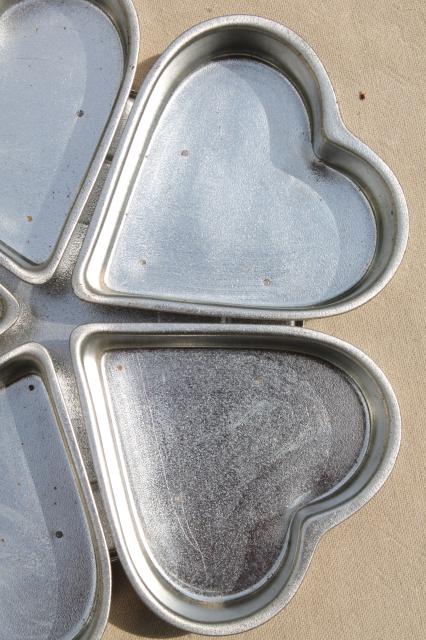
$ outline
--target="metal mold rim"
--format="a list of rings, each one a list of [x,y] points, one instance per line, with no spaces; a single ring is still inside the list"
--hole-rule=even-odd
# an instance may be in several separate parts
[[[119,90],[105,127],[101,134],[100,140],[85,176],[82,179],[82,184],[75,201],[68,213],[54,249],[45,263],[33,266],[26,258],[21,260],[15,259],[0,247],[0,264],[25,281],[31,284],[44,284],[52,278],[60,262],[89,197],[106,157],[123,112],[132,87],[138,61],[139,45],[140,38],[138,17],[132,0],[117,0],[117,4],[110,0],[86,0],[102,10],[113,23],[119,33],[122,44],[125,49],[123,74]],[[21,0],[8,0],[5,4],[0,0],[0,19],[3,12]]]
[[[90,487],[87,475],[65,405],[53,363],[47,349],[38,343],[26,343],[8,352],[0,357],[0,376],[9,369],[13,371],[23,364],[41,377],[51,401],[52,409],[55,413],[59,432],[64,448],[64,453],[72,472],[91,534],[94,555],[96,562],[96,574],[97,590],[90,620],[82,621],[85,626],[81,637],[88,640],[101,640],[108,620],[111,594],[111,568],[104,535]]]
[[[13,295],[0,283],[0,303],[1,307],[0,324],[0,335],[6,331],[14,324],[17,319],[19,315],[19,305],[17,301]]]
[[[120,559],[133,586],[138,594],[153,611],[168,623],[191,632],[209,635],[225,635],[247,631],[267,621],[281,610],[295,594],[307,570],[318,542],[324,533],[347,518],[369,501],[378,491],[389,475],[394,465],[400,445],[400,416],[396,397],[385,375],[370,358],[353,346],[339,339],[312,330],[290,327],[212,324],[102,324],[79,326],[71,335],[71,351],[93,458],[103,497]],[[99,368],[99,353],[108,337],[119,339],[121,348],[135,348],[136,338],[153,336],[157,341],[166,336],[172,336],[183,341],[182,348],[192,348],[191,340],[193,336],[219,339],[227,337],[284,338],[297,341],[295,351],[304,351],[299,345],[320,345],[322,358],[326,359],[325,352],[341,353],[378,386],[379,400],[384,404],[388,431],[383,454],[380,459],[374,461],[374,469],[364,484],[346,501],[339,501],[325,509],[315,511],[315,501],[301,510],[297,531],[299,536],[297,548],[288,579],[274,597],[267,599],[265,604],[256,606],[257,594],[252,595],[253,612],[245,612],[231,620],[213,622],[191,618],[185,611],[188,605],[182,604],[182,613],[169,607],[152,591],[134,562],[127,529],[122,522],[113,483],[121,482],[123,491],[128,491],[127,485],[123,484],[122,469],[115,469],[115,481],[111,478],[107,456],[100,432],[106,427],[98,423],[95,406],[84,364],[86,349],[90,349],[89,360],[95,359],[94,366]]]
[[[254,16],[238,15],[212,19],[188,30],[171,44],[153,66],[140,90],[121,139],[74,271],[72,281],[75,294],[81,298],[95,303],[204,315],[264,320],[292,320],[325,317],[349,311],[365,303],[378,294],[393,276],[403,258],[408,238],[408,215],[405,197],[395,176],[382,159],[347,129],[342,120],[333,88],[325,68],[315,53],[303,39],[289,29],[272,21]],[[344,294],[343,298],[324,302],[316,307],[293,309],[274,309],[205,304],[164,300],[135,295],[107,294],[97,282],[89,282],[91,261],[99,238],[107,221],[109,208],[120,181],[124,180],[125,163],[141,119],[152,95],[164,71],[184,49],[206,36],[229,29],[241,29],[245,28],[265,34],[294,51],[304,62],[316,81],[319,89],[321,127],[313,133],[313,148],[318,157],[322,159],[321,148],[326,147],[336,147],[370,165],[384,183],[392,199],[396,232],[390,241],[392,245],[389,259],[377,278],[364,290],[356,292],[363,279],[349,291]],[[99,273],[95,273],[93,278],[97,280]]]

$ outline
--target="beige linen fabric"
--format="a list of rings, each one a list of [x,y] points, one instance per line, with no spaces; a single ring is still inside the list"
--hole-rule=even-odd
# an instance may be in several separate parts
[[[225,0],[134,0],[140,19],[141,43],[137,82],[138,86],[155,58],[180,33],[200,21],[224,14],[241,13],[255,14],[276,20],[297,32],[315,49],[330,75],[346,126],[385,159],[394,171],[404,189],[410,211],[410,242],[405,258],[395,278],[377,298],[358,310],[330,319],[308,322],[308,326],[347,340],[367,353],[386,373],[398,397],[403,421],[403,438],[399,457],[393,474],[380,492],[366,507],[326,535],[320,543],[301,587],[289,605],[269,623],[240,637],[255,640],[424,640],[426,635],[426,386],[424,381],[426,344],[426,279],[424,274],[426,250],[426,4],[421,0],[258,0],[237,1]],[[116,565],[110,621],[105,636],[106,640],[127,640],[134,638],[197,637],[175,630],[156,618],[136,597],[120,567]],[[359,98],[359,91],[365,92],[365,101]]]

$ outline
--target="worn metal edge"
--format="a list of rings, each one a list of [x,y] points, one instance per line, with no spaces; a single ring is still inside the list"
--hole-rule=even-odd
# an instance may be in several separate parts
[[[25,281],[32,284],[42,284],[48,281],[53,277],[89,197],[106,157],[131,91],[138,61],[139,45],[140,38],[138,17],[132,0],[118,0],[121,8],[125,13],[128,24],[125,63],[121,85],[111,112],[88,170],[82,181],[82,185],[73,206],[67,215],[66,220],[58,239],[56,246],[49,259],[41,265],[34,265],[24,258],[20,261],[16,260],[0,248],[0,264]],[[95,0],[89,0],[102,10],[110,20],[112,16]]]
[[[6,331],[14,324],[17,319],[19,315],[19,305],[17,301],[13,295],[0,283],[0,303],[1,307],[0,322],[0,335]]]
[[[303,39],[288,28],[270,20],[254,16],[237,15],[216,18],[200,24],[187,31],[173,42],[158,59],[147,76],[139,92],[116,153],[75,268],[72,281],[75,293],[81,298],[92,302],[118,306],[142,308],[190,314],[277,321],[326,317],[352,310],[364,304],[380,292],[394,275],[403,257],[408,239],[408,211],[402,188],[392,171],[379,156],[347,129],[342,120],[334,91],[326,70],[317,55]],[[291,46],[304,59],[316,78],[320,90],[321,106],[321,140],[334,144],[359,157],[374,168],[387,184],[393,200],[397,225],[397,233],[391,258],[378,279],[367,290],[348,300],[326,303],[322,307],[299,309],[277,309],[255,308],[161,300],[154,298],[116,294],[108,295],[89,284],[87,276],[90,260],[99,235],[108,213],[109,205],[121,176],[124,164],[142,115],[152,92],[165,69],[178,53],[190,43],[215,30],[229,27],[249,27],[266,32],[285,44]]]
[[[41,376],[52,403],[52,407],[57,415],[57,423],[67,459],[73,474],[91,532],[94,554],[96,559],[97,583],[97,590],[90,620],[84,620],[85,627],[79,630],[78,638],[89,640],[100,640],[104,633],[109,616],[111,593],[111,570],[107,546],[85,468],[64,401],[52,360],[46,348],[36,343],[27,343],[12,350],[0,357],[0,370],[16,361],[23,359],[33,362],[37,371]],[[73,634],[68,640],[74,640],[77,636]],[[66,636],[61,640],[67,640]]]
[[[170,624],[193,633],[222,636],[248,631],[268,621],[282,610],[296,593],[306,573],[319,540],[327,531],[348,518],[368,502],[380,489],[390,474],[397,458],[401,437],[401,422],[398,404],[391,385],[382,371],[367,355],[347,342],[317,331],[287,326],[204,324],[141,323],[137,324],[98,324],[79,326],[71,335],[71,352],[92,455],[102,495],[120,560],[132,585],[140,597],[157,615]],[[378,463],[375,473],[365,486],[348,502],[322,513],[311,516],[301,515],[299,554],[287,586],[267,606],[251,615],[234,621],[219,623],[207,623],[194,621],[179,615],[165,606],[152,594],[138,574],[126,544],[125,534],[122,530],[108,471],[108,461],[106,453],[103,449],[100,434],[102,426],[97,423],[96,414],[91,398],[90,385],[84,371],[84,353],[92,338],[103,334],[142,335],[176,335],[189,337],[193,335],[220,336],[240,334],[263,336],[292,336],[298,340],[317,341],[333,349],[342,350],[372,376],[379,386],[388,409],[389,437],[385,454]],[[305,507],[298,514],[304,514]]]

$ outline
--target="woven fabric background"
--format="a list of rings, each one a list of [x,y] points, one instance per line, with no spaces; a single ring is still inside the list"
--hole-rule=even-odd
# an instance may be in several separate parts
[[[201,21],[224,14],[249,13],[271,18],[293,29],[313,47],[328,71],[335,89],[343,118],[348,128],[376,151],[392,168],[404,188],[410,212],[410,241],[406,256],[395,278],[377,298],[360,309],[339,317],[306,323],[311,327],[345,339],[366,352],[386,373],[398,397],[403,418],[403,436],[400,454],[393,474],[378,495],[362,510],[326,535],[319,545],[303,584],[287,608],[265,626],[238,637],[253,640],[424,640],[426,635],[426,412],[425,358],[426,350],[426,176],[426,4],[421,0],[290,0],[219,0],[134,0],[139,15],[141,35],[140,61],[136,81],[138,86],[154,60],[180,32]],[[135,638],[197,638],[171,628],[157,618],[137,599],[120,567],[115,565],[112,607],[105,640],[127,640]],[[366,92],[365,100],[359,100],[359,91]]]

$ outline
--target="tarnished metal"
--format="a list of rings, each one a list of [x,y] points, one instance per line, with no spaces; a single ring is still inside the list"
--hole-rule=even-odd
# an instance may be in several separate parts
[[[83,585],[67,622],[63,618],[66,584],[57,591],[57,615],[40,611],[39,638],[99,637],[106,620],[109,594],[108,559],[96,511],[71,430],[72,423],[96,498],[98,476],[114,538],[110,538],[106,516],[101,515],[110,550],[114,545],[139,595],[164,619],[187,630],[221,635],[249,629],[270,618],[286,604],[300,584],[320,535],[358,509],[378,490],[392,468],[399,445],[400,421],[395,397],[383,374],[364,354],[342,341],[299,327],[304,319],[346,311],[370,299],[388,282],[402,258],[408,231],[405,201],[397,181],[382,161],[344,128],[326,72],[310,48],[290,30],[260,18],[235,16],[213,20],[184,34],[163,55],[149,75],[133,108],[127,101],[138,47],[137,21],[130,1],[0,1],[0,34],[5,37],[7,60],[0,62],[0,86],[18,89],[17,73],[23,69],[23,90],[0,93],[13,131],[22,120],[25,144],[19,154],[6,126],[10,164],[1,197],[5,214],[0,221],[0,346],[0,409],[5,415],[5,460],[15,435],[27,429],[33,458],[16,444],[16,460],[34,466],[38,484],[23,491],[40,502],[46,524],[31,511],[27,515],[43,534],[33,552],[43,566],[40,578],[47,590],[54,590],[54,567],[67,576],[76,549],[65,531],[74,522],[86,562],[72,585]],[[75,76],[68,78],[73,115],[72,132],[55,126],[69,116],[61,75],[63,53],[76,60]],[[37,461],[42,448],[41,418],[31,425],[28,412],[47,417],[46,429],[57,444],[46,471]],[[61,504],[51,496],[51,476],[62,464],[66,490]],[[13,608],[5,607],[0,622],[10,638],[26,635],[15,624]],[[17,491],[13,466],[1,499],[3,507]],[[93,66],[81,107],[77,109],[82,70]],[[70,24],[80,30],[87,61],[66,31]],[[42,97],[47,119],[52,101],[50,136],[41,109],[34,116],[20,105],[39,108]],[[57,27],[50,61],[42,61],[50,29]],[[297,325],[229,324],[239,318]],[[199,325],[189,316],[171,316],[166,310],[205,316]],[[65,542],[69,556],[57,559],[54,546]],[[19,162],[34,164],[26,181]],[[30,620],[34,602],[30,593],[24,624]],[[6,521],[11,539],[19,516]],[[8,584],[14,599],[22,596],[12,579]],[[71,162],[53,166],[57,152]],[[222,324],[206,323],[211,316],[222,317]],[[31,26],[27,43],[19,37]],[[16,545],[30,549],[18,535]],[[81,489],[82,505],[73,496]]]
[[[247,630],[269,619],[288,602],[300,584],[320,535],[364,505],[380,487],[392,469],[400,442],[400,420],[396,399],[383,373],[363,353],[338,339],[302,328],[240,325],[167,324],[99,325],[80,327],[72,335],[72,351],[96,468],[121,561],[138,594],[166,621],[196,633],[224,635]]]

